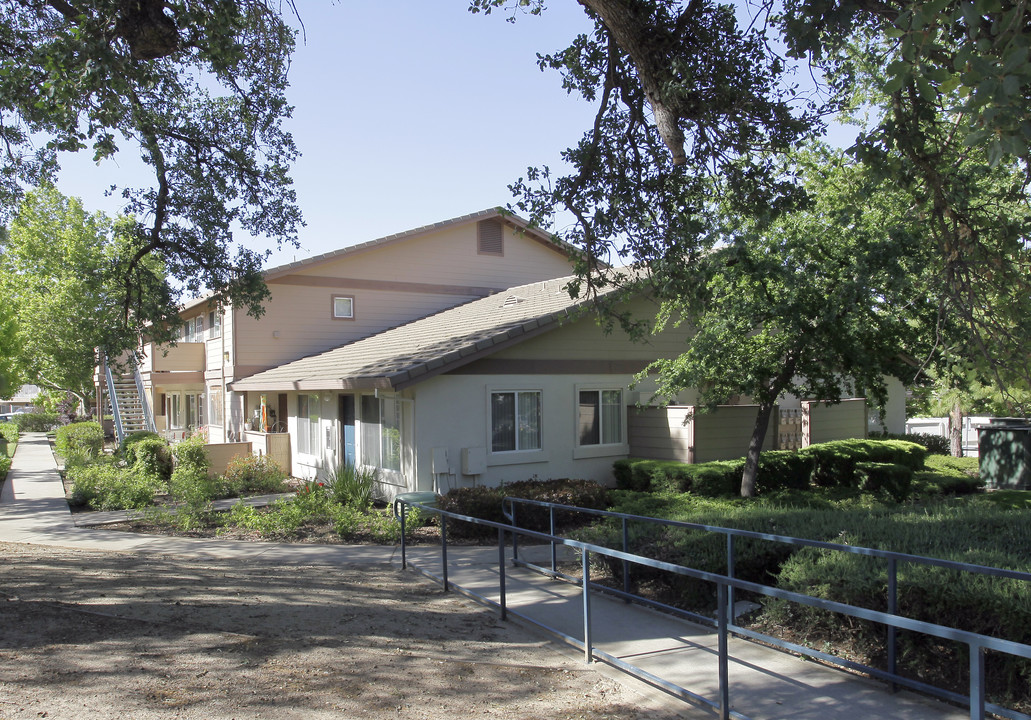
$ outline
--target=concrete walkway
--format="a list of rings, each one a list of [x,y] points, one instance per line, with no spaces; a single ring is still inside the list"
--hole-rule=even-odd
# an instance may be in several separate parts
[[[304,565],[319,564],[400,563],[399,549],[394,547],[308,545],[165,537],[76,527],[63,495],[63,486],[45,434],[25,434],[18,445],[14,462],[0,497],[0,541],[160,555]],[[822,720],[854,720],[876,718],[931,720],[969,718],[969,712],[907,692],[890,694],[883,685],[734,638],[730,644],[730,691],[733,710],[755,720],[799,719]],[[717,638],[711,630],[650,610],[592,593],[591,600],[593,642],[597,648],[714,701],[717,697]],[[542,624],[583,639],[582,600],[578,587],[509,566],[506,570],[507,607]],[[497,548],[450,547],[448,554],[449,581],[496,601],[500,600]],[[439,546],[409,548],[409,564],[437,575],[441,569]],[[712,717],[711,713],[684,704],[684,717]]]

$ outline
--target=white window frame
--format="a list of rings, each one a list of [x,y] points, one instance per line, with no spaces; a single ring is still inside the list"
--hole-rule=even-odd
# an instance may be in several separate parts
[[[404,418],[403,399],[391,394],[376,396],[367,394],[358,396],[356,411],[360,425],[358,435],[358,459],[361,464],[398,474],[403,473],[405,464],[404,453]],[[384,423],[384,419],[390,416],[388,410],[391,406],[396,423]],[[384,458],[393,455],[397,462],[393,465],[385,465]],[[375,407],[375,417],[366,409],[370,404]],[[388,452],[388,446],[393,448],[395,452]]]
[[[317,457],[320,451],[319,435],[321,402],[317,394],[300,393],[297,397],[296,429],[297,439],[297,452],[301,454]],[[302,397],[304,398],[302,410]]]
[[[573,436],[574,440],[573,457],[577,459],[596,457],[604,457],[629,454],[627,423],[627,413],[625,401],[626,388],[612,385],[587,384],[574,386],[573,403]],[[599,418],[599,443],[581,444],[581,393],[597,393]],[[619,417],[620,429],[619,438],[614,442],[604,442],[605,438],[603,392],[619,392]]]
[[[333,319],[340,320],[355,320],[355,300],[354,296],[348,295],[333,295],[331,302],[331,315]],[[348,300],[348,314],[339,314],[337,311],[337,300]]]
[[[485,416],[487,460],[488,465],[500,465],[543,462],[547,462],[549,458],[547,448],[545,392],[541,386],[487,386],[485,396],[486,412]],[[495,450],[494,439],[495,432],[494,411],[494,397],[501,394],[513,394],[514,410],[516,416],[513,420],[518,418],[520,395],[532,394],[537,396],[537,412],[539,447],[521,447],[518,429],[516,429],[515,450]]]
[[[213,310],[208,313],[209,326],[208,331],[208,339],[216,339],[221,337],[221,312],[218,310]]]
[[[207,396],[208,398],[208,412],[209,424],[218,427],[222,427],[224,422],[224,395],[223,390],[220,386],[213,385],[208,388]]]

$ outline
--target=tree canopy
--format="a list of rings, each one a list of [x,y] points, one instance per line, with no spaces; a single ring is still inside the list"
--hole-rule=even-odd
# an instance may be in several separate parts
[[[28,193],[21,202],[0,248],[0,294],[12,315],[13,337],[0,328],[0,337],[7,335],[15,366],[20,374],[47,388],[75,393],[81,399],[91,395],[97,348],[102,348],[115,358],[138,347],[138,327],[131,316],[127,323],[119,301],[122,285],[121,258],[135,246],[135,223],[127,217],[113,220],[100,213],[88,214],[78,200],[66,198],[49,185]],[[141,294],[134,308],[159,323],[151,332],[161,334],[178,312],[157,256],[151,256],[138,263],[134,282]]]
[[[45,0],[41,2],[0,1],[0,135],[6,150],[0,157],[0,210],[9,216],[26,186],[38,186],[55,178],[59,151],[90,151],[98,162],[126,153],[137,153],[153,172],[153,181],[148,187],[114,187],[133,223],[130,243],[119,262],[119,303],[125,316],[147,321],[139,268],[149,254],[158,256],[169,274],[173,294],[210,290],[258,313],[267,292],[259,277],[262,255],[235,242],[234,234],[241,231],[279,242],[295,242],[300,216],[287,170],[297,154],[292,139],[281,127],[291,110],[285,99],[286,73],[295,35],[282,18],[280,5],[259,0],[241,2],[134,0]]]

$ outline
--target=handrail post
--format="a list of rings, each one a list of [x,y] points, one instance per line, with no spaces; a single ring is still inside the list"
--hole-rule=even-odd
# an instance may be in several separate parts
[[[985,657],[984,648],[977,644],[971,643],[969,648],[970,656],[970,720],[983,720],[985,713],[986,696],[984,679],[985,667]]]
[[[406,508],[407,506],[405,502],[401,502],[400,504],[400,514],[399,512],[401,531],[400,541],[401,555],[401,563],[402,569],[407,569],[406,552]]]
[[[518,563],[518,532],[513,531],[512,536],[512,558],[513,564]],[[515,501],[511,501],[511,523],[513,527],[518,527],[516,518],[517,516],[516,510],[517,504]]]
[[[624,603],[630,603],[630,565],[628,560],[622,559],[623,583],[623,590],[626,595],[624,598]],[[621,518],[622,526],[622,551],[629,554],[629,538],[628,521],[626,517]]]
[[[719,703],[719,715],[722,720],[728,720],[730,716],[729,681],[728,615],[731,611],[728,603],[729,587],[721,582],[717,586],[718,600],[717,619],[718,625],[718,681]]]
[[[727,533],[727,574],[729,578],[735,578],[735,535]],[[726,585],[727,597],[727,601],[731,614],[731,620],[733,623],[734,603],[734,588]]]
[[[890,687],[892,693],[897,692],[898,687],[894,680],[897,673],[897,628],[893,625],[888,625],[887,654],[888,671],[893,677]],[[888,559],[888,613],[894,615],[898,615],[897,559],[893,557]]]
[[[553,538],[550,543],[551,549],[551,569],[552,573],[557,573],[557,546]],[[549,533],[554,539],[555,535],[555,520],[554,505],[549,505]]]
[[[505,547],[504,528],[498,527],[498,552],[500,592],[500,603],[501,621],[507,620],[506,583],[505,556]]]
[[[590,665],[593,660],[593,652],[591,626],[590,601],[590,559],[589,552],[586,547],[582,549],[582,566],[583,584],[582,588],[583,604],[584,644],[585,662]]]
[[[443,587],[445,592],[449,591],[448,569],[447,550],[447,538],[446,527],[447,521],[446,516],[441,515],[441,546],[442,568],[442,575]]]

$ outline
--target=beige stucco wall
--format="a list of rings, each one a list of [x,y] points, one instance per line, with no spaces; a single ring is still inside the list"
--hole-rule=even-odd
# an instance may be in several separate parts
[[[568,275],[571,268],[564,255],[506,227],[503,257],[477,253],[475,220],[466,224],[389,243],[329,261],[292,269],[284,276],[273,275],[268,283],[272,296],[260,321],[236,311],[235,363],[245,375],[326,350],[357,339],[483,296],[488,291]],[[335,319],[331,315],[331,305],[334,294],[354,297],[354,320]]]
[[[452,474],[437,476],[440,491],[477,484],[493,486],[537,477],[541,479],[579,478],[612,483],[612,462],[627,455],[628,444],[587,448],[576,448],[577,427],[578,389],[625,388],[631,381],[631,375],[586,374],[581,376],[567,375],[533,374],[534,375],[439,376],[419,385],[415,391],[415,436],[418,440],[416,463],[418,490],[433,490],[433,448],[446,448]],[[540,390],[542,406],[542,447],[540,451],[491,453],[489,401],[491,391],[503,390]],[[486,458],[485,472],[477,477],[462,474],[462,448],[481,448]],[[629,393],[623,393],[625,406]]]

